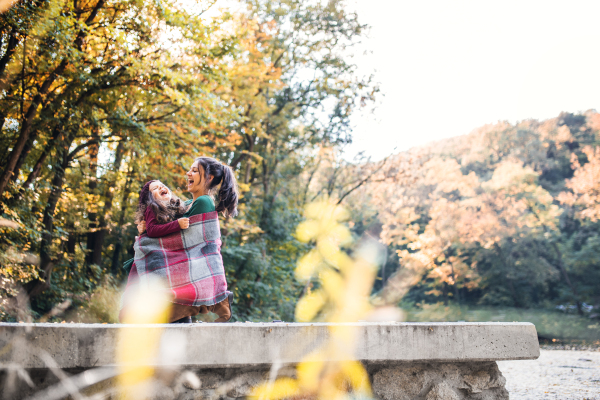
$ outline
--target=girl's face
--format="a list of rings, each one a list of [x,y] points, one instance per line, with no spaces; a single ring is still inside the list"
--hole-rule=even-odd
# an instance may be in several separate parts
[[[186,173],[188,181],[187,184],[188,192],[193,193],[197,193],[205,191],[204,185],[205,187],[204,178],[204,171],[203,167],[196,162],[191,165],[190,170]]]
[[[155,200],[158,201],[167,202],[171,200],[172,195],[170,190],[163,184],[159,181],[155,181],[150,184],[149,188],[150,192]]]

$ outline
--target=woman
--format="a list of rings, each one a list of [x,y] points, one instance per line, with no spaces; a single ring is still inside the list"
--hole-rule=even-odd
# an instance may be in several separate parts
[[[196,284],[196,290],[191,292],[195,298],[178,299],[177,289],[171,288],[174,295],[169,322],[178,322],[187,323],[191,322],[191,317],[200,313],[214,312],[220,317],[214,322],[227,322],[231,317],[231,307],[232,293],[226,291],[226,285],[220,252],[220,232],[217,214],[221,213],[226,217],[233,217],[237,214],[238,192],[236,179],[231,168],[210,157],[198,157],[192,164],[190,169],[187,173],[187,190],[192,194],[192,198],[183,204],[188,208],[183,217],[188,218],[192,221],[190,228],[192,236],[195,223],[201,231],[202,241],[206,246],[201,249],[206,258],[211,257],[212,261],[203,263],[201,267],[210,269],[209,275],[215,279],[222,277],[222,281],[216,282],[214,287],[209,287],[204,284]],[[161,252],[144,252],[144,247],[152,244],[151,239],[141,234],[146,230],[145,221],[137,225],[140,236],[136,242],[136,264],[130,271],[128,282],[128,288],[139,280],[139,276],[156,271],[156,263],[150,269],[144,264],[146,260],[145,254],[156,254]],[[186,260],[190,267],[189,276],[194,276],[193,268],[201,268],[196,262],[199,257],[189,262]],[[132,265],[134,261],[130,260],[124,264],[125,269]],[[202,288],[206,288],[210,295],[203,297]],[[161,265],[160,268],[171,268],[171,265]],[[218,201],[216,205],[213,198],[216,193]],[[200,227],[209,224],[209,229]],[[122,307],[119,320],[123,313]],[[193,251],[199,251],[196,246]],[[170,275],[169,282],[173,281]]]

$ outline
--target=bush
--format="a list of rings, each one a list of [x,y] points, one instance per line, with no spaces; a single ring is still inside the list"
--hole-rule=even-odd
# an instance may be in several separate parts
[[[66,320],[72,320],[87,323],[118,323],[118,315],[120,307],[120,301],[122,289],[118,287],[112,279],[106,277],[102,282],[91,294],[76,298],[76,305],[74,310],[68,313],[65,317]]]

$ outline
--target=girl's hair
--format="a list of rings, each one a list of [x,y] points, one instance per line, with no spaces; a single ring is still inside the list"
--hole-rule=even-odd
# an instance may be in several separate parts
[[[135,214],[135,223],[137,224],[145,219],[145,211],[150,206],[156,215],[156,219],[159,224],[163,224],[171,222],[183,216],[187,209],[181,200],[171,192],[171,190],[167,188],[171,193],[171,199],[167,202],[157,201],[149,190],[150,184],[158,180],[151,180],[145,184],[140,193],[138,207]]]
[[[209,182],[207,190],[210,195],[214,194],[216,188],[220,183],[220,187],[217,194],[218,202],[216,206],[216,212],[222,212],[227,217],[233,217],[238,214],[237,207],[239,197],[237,183],[233,170],[228,166],[221,163],[215,159],[210,157],[199,157],[195,160],[204,170],[204,175],[205,181]],[[212,181],[208,181],[211,174],[213,177]]]

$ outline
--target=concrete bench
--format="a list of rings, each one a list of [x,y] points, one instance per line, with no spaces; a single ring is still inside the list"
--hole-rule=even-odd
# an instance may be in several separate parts
[[[56,398],[67,389],[57,386],[50,388],[58,379],[48,370],[59,368],[72,376],[70,385],[89,393],[105,390],[114,384],[117,363],[115,357],[118,330],[124,327],[137,330],[143,335],[150,330],[162,329],[160,349],[152,365],[167,370],[191,370],[201,379],[201,387],[197,390],[170,386],[181,398],[201,398],[219,395],[219,387],[228,387],[222,398],[244,398],[253,386],[269,376],[294,375],[293,366],[302,360],[303,356],[326,342],[329,337],[328,323],[256,323],[147,325],[89,324],[0,324],[0,361],[8,370],[22,368],[30,374],[36,387],[30,390],[21,378],[12,385],[5,384],[15,399],[37,394],[37,398]],[[508,399],[503,377],[495,361],[535,359],[540,356],[535,326],[529,323],[405,323],[391,322],[341,324],[357,328],[358,339],[354,357],[365,365],[370,377],[374,394],[381,399],[451,399]],[[171,398],[175,392],[158,394],[156,398]],[[5,378],[12,374],[4,372]]]

